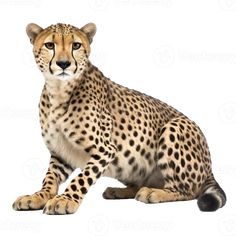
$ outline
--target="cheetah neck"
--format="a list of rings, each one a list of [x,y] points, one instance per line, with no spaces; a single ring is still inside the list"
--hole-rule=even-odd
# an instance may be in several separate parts
[[[46,88],[50,103],[51,107],[57,107],[60,105],[65,104],[69,101],[73,91],[76,86],[77,82],[78,81],[73,80],[69,81],[64,81],[57,79],[46,79],[45,88]]]

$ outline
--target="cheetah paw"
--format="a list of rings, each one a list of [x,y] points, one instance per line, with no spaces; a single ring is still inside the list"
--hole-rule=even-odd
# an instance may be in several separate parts
[[[142,187],[137,193],[135,197],[136,200],[146,203],[155,203],[159,202],[158,199],[156,199],[154,191],[150,188],[146,187]]]
[[[70,214],[75,213],[79,206],[79,203],[72,199],[64,195],[59,195],[48,201],[44,208],[43,212],[44,214],[53,215],[59,215]]]
[[[116,196],[116,192],[114,188],[110,187],[108,187],[103,193],[103,198],[106,199],[116,199],[119,197]]]
[[[18,197],[15,201],[12,206],[14,210],[20,211],[21,210],[36,210],[43,209],[43,208],[49,199],[48,195],[44,192],[40,191],[42,192],[38,192],[31,195],[26,195]]]

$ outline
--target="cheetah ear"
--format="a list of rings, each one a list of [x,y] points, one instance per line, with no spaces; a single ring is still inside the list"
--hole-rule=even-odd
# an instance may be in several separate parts
[[[34,42],[38,34],[42,31],[43,31],[43,28],[42,28],[36,24],[32,23],[31,23],[29,24],[28,24],[26,28],[26,32],[29,38],[30,38],[30,41],[33,45],[34,43]]]
[[[96,31],[96,25],[93,23],[89,23],[87,24],[80,29],[81,31],[85,33],[89,40],[90,44],[92,43],[93,37],[95,35]]]

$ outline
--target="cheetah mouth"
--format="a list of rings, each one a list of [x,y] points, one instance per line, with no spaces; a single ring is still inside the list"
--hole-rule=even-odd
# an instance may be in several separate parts
[[[70,75],[64,72],[61,73],[57,75],[60,77],[63,77],[68,76]]]

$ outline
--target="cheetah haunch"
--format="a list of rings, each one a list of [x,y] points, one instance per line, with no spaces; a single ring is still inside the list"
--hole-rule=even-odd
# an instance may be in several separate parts
[[[105,199],[119,199],[132,198],[145,203],[153,203],[197,199],[200,210],[205,211],[214,211],[226,204],[226,196],[213,177],[209,150],[203,133],[195,123],[175,109],[156,99],[136,91],[121,86],[108,79],[94,66],[89,62],[90,46],[97,27],[90,23],[80,29],[66,24],[57,24],[44,29],[35,24],[28,24],[27,33],[33,46],[33,51],[37,65],[45,77],[45,83],[39,104],[42,135],[51,156],[49,167],[41,189],[32,195],[20,196],[13,204],[14,210],[32,210],[44,208],[44,213],[53,215],[75,213],[89,189],[102,176],[107,176],[119,179],[127,188],[107,188],[103,194]],[[80,168],[81,172],[69,185],[61,195],[57,195],[59,185],[65,181],[76,168]]]

